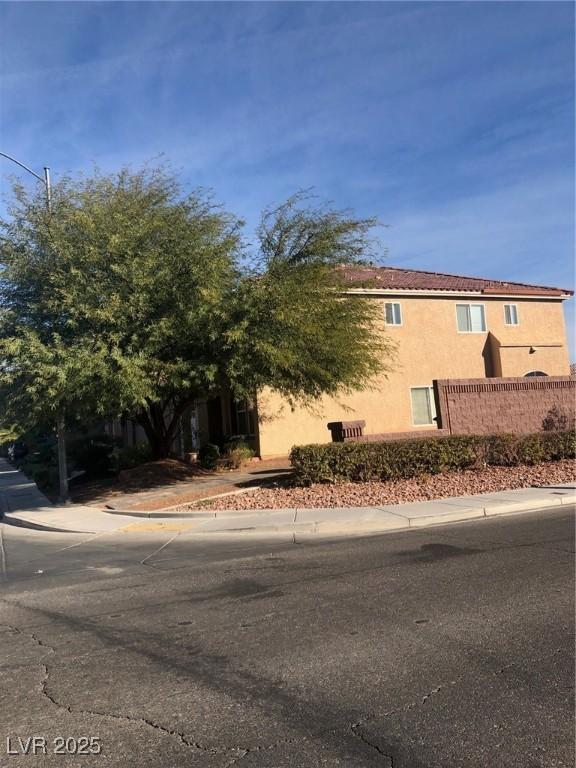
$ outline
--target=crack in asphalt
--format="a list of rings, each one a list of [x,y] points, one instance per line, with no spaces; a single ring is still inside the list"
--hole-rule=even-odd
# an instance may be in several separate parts
[[[151,720],[141,717],[133,717],[126,715],[119,715],[93,710],[88,710],[80,708],[73,708],[58,701],[54,697],[48,690],[47,683],[48,685],[49,669],[44,663],[45,676],[42,682],[42,694],[54,705],[72,714],[78,714],[108,718],[113,720],[145,725],[170,736],[176,738],[185,746],[206,753],[218,754],[219,753],[232,750],[234,748],[212,748],[206,747],[197,742],[189,740],[184,733],[167,728]]]
[[[35,642],[39,646],[43,648],[47,649],[48,653],[55,653],[55,649],[51,646],[40,639],[37,635],[30,631],[26,632],[15,626],[10,624],[3,624],[4,627],[25,637],[27,636]]]
[[[228,768],[239,763],[244,758],[250,754],[274,750],[281,746],[296,743],[300,741],[305,741],[307,737],[302,737],[301,739],[291,738],[282,739],[270,745],[260,745],[255,747],[245,748],[237,748],[243,753],[232,758],[223,768]]]
[[[449,684],[443,684],[435,687],[425,694],[418,700],[410,703],[404,706],[389,710],[383,713],[380,716],[384,718],[409,711],[417,707],[424,705],[430,699],[441,691],[447,688]],[[455,680],[450,681],[449,685],[455,685],[459,682],[463,682],[463,678],[458,678]],[[376,719],[379,715],[375,715],[365,720]]]
[[[465,682],[465,676],[460,676],[448,683],[441,684],[433,688],[418,700],[405,705],[385,712],[380,715],[374,715],[366,719],[366,721],[380,717],[384,718],[407,712],[425,704],[436,695],[450,686],[454,686]],[[519,664],[515,661],[489,673],[492,677],[503,673],[507,670]],[[544,658],[551,658],[559,653],[561,649],[556,650]]]
[[[425,704],[428,700],[430,698],[441,691],[443,688],[443,686],[437,686],[428,693],[423,696],[422,699],[421,704]],[[456,681],[451,681],[451,685],[454,685]]]
[[[353,734],[369,747],[388,760],[387,768],[395,768],[395,759],[393,755],[385,751],[372,741],[361,731],[362,727],[367,725],[371,720],[375,720],[379,718],[383,719],[391,716],[409,711],[425,704],[431,698],[448,686],[444,684],[435,687],[425,694],[418,700],[401,707],[391,710],[385,712],[380,715],[376,714],[371,714],[351,724],[350,728]],[[458,680],[452,680],[449,685],[455,685]]]
[[[37,663],[44,673],[40,682],[40,693],[54,706],[71,714],[100,717],[116,721],[146,726],[176,739],[184,746],[205,754],[222,755],[232,752],[237,753],[230,756],[230,760],[224,764],[222,768],[229,768],[240,763],[248,755],[272,751],[286,745],[306,741],[307,737],[281,739],[271,744],[248,747],[239,745],[218,747],[208,747],[196,741],[189,739],[183,732],[168,728],[147,718],[122,715],[96,710],[92,710],[71,706],[59,701],[49,689],[50,669],[44,661]],[[359,721],[351,725],[352,734],[389,761],[387,768],[394,768],[392,756],[386,753],[377,745],[372,743],[365,735],[358,731],[363,721]],[[14,625],[2,624],[8,629],[32,640],[40,647],[46,650],[48,654],[56,654],[56,648],[43,641],[36,633],[25,631]]]
[[[498,675],[502,674],[508,670],[518,665],[519,662],[515,661],[505,665],[492,673],[494,675]],[[542,660],[548,660],[553,658],[562,652],[562,648],[557,648],[552,652],[544,656],[539,657]]]
[[[389,766],[386,768],[395,768],[394,761],[394,757],[369,740],[360,730],[364,726],[368,725],[370,721],[380,718],[385,718],[407,712],[425,704],[433,697],[450,686],[453,686],[464,681],[463,676],[452,681],[448,684],[443,684],[436,686],[418,700],[401,707],[391,710],[385,712],[380,715],[376,714],[371,714],[362,719],[357,721],[350,726],[352,733],[370,747],[389,760]],[[515,661],[491,672],[491,676],[495,676],[503,674],[510,669],[518,666],[519,662]],[[562,648],[558,648],[543,658],[550,659],[562,652]]]
[[[359,739],[369,747],[377,752],[377,753],[388,760],[388,764],[387,768],[394,768],[394,757],[388,752],[386,752],[377,745],[371,741],[362,733],[361,729],[363,720],[359,720],[358,722],[352,723],[350,727],[353,735]]]
[[[43,669],[43,678],[40,682],[40,692],[45,697],[55,706],[71,714],[77,714],[107,718],[115,720],[145,725],[177,739],[185,746],[206,753],[218,754],[235,750],[240,750],[243,748],[235,747],[209,748],[187,738],[184,733],[165,727],[147,718],[113,714],[96,710],[89,710],[81,708],[74,708],[59,701],[50,693],[48,686],[50,671],[48,665],[43,662],[38,665]],[[15,626],[5,624],[4,626],[20,635],[29,637],[41,647],[47,649],[48,653],[56,654],[55,648],[46,643],[34,633],[26,632]]]
[[[43,677],[40,683],[40,693],[51,702],[51,704],[71,714],[76,714],[101,717],[118,721],[144,725],[177,739],[185,746],[203,753],[209,753],[215,755],[233,752],[241,753],[232,756],[230,761],[225,764],[222,768],[229,768],[237,763],[249,754],[273,750],[283,745],[297,742],[305,739],[288,738],[279,740],[271,744],[252,747],[245,747],[240,745],[216,747],[208,747],[190,739],[182,732],[171,729],[144,717],[132,717],[128,715],[119,715],[107,712],[72,707],[57,700],[49,690],[48,685],[50,674],[50,670],[47,664],[43,662],[38,664],[43,670]],[[13,625],[3,624],[6,628],[32,640],[40,647],[47,650],[48,654],[56,654],[56,648],[46,643],[34,633],[23,630]]]
[[[369,721],[378,719],[379,717],[384,718],[409,711],[425,704],[431,698],[447,687],[447,684],[436,686],[418,700],[405,706],[384,712],[382,715],[372,714],[351,724],[350,728],[353,734],[369,747],[388,760],[387,768],[395,768],[394,764],[395,760],[393,755],[385,751],[367,737],[361,730],[363,726],[367,725]],[[453,680],[449,685],[455,685],[457,681]],[[386,748],[390,749],[390,745]]]
[[[425,704],[433,697],[450,686],[454,686],[465,682],[465,677],[461,676],[447,683],[441,684],[435,687],[425,694],[418,700],[401,707],[390,710],[385,712],[380,715],[372,715],[364,719],[364,722],[381,717],[387,717],[409,711]],[[507,664],[489,673],[490,676],[497,676],[518,665],[521,662],[515,661]],[[540,659],[550,659],[562,652],[562,648],[558,648]],[[358,727],[362,724],[362,721],[354,725]]]
[[[209,747],[187,737],[185,733],[167,727],[147,718],[115,714],[103,711],[77,708],[67,705],[58,700],[49,689],[50,669],[45,661],[37,662],[43,671],[43,676],[40,682],[40,692],[53,705],[69,713],[106,718],[112,720],[145,726],[176,739],[184,746],[205,754],[220,755],[224,756],[228,753],[233,753],[222,768],[228,768],[237,765],[250,754],[271,751],[281,746],[306,740],[306,738],[285,738],[271,744],[248,747],[240,745],[215,747]],[[351,724],[351,734],[388,761],[386,768],[395,768],[394,756],[370,739],[362,730],[372,720],[389,717],[407,712],[425,704],[440,692],[463,681],[462,677],[436,686],[413,702],[401,707],[384,712],[380,715],[372,713]],[[10,624],[2,624],[5,628],[34,641],[38,646],[46,651],[46,655],[57,653],[55,648],[41,639],[36,633]],[[492,671],[491,676],[499,675],[516,666],[518,662],[514,661]],[[551,658],[560,653],[561,649],[557,648],[546,657]]]

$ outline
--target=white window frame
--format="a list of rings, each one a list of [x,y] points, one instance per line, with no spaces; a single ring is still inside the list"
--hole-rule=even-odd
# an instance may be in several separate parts
[[[411,423],[413,427],[424,427],[437,425],[437,419],[436,404],[434,394],[434,387],[431,385],[419,385],[415,386],[410,386]],[[431,416],[431,422],[415,423],[414,418],[414,413],[412,395],[413,390],[421,390],[424,389],[429,391],[429,408]]]
[[[504,306],[504,321],[506,326],[512,327],[520,325],[519,318],[518,305],[515,303],[505,303]],[[506,318],[506,312],[507,308],[514,308],[514,311],[516,322],[508,322]],[[509,313],[512,319],[512,312]]]
[[[476,334],[485,333],[488,331],[488,327],[486,317],[486,304],[483,302],[455,302],[455,312],[456,324],[457,332],[461,334]],[[482,307],[484,329],[479,331],[470,330],[468,331],[464,331],[459,329],[458,318],[458,307],[460,306],[470,307],[475,306]]]
[[[384,304],[384,319],[386,325],[395,326],[403,326],[403,319],[402,306],[400,302],[386,301]],[[396,323],[396,322],[389,323],[386,319],[386,309],[387,305],[398,306],[399,314],[400,318],[400,322]],[[392,311],[392,315],[394,315],[394,308]]]

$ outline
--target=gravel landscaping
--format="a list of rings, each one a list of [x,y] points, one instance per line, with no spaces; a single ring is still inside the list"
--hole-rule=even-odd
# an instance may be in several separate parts
[[[346,483],[333,485],[317,484],[306,487],[279,485],[203,502],[201,507],[211,509],[263,509],[366,506],[395,504],[527,487],[538,485],[572,482],[576,481],[576,463],[571,459],[531,466],[525,465],[510,467],[491,466],[480,470],[467,470],[424,476],[412,479],[382,482]],[[198,508],[198,503],[190,503],[177,508],[182,511]]]

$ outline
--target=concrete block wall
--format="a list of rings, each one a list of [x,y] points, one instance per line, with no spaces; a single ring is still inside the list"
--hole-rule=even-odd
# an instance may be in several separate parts
[[[448,430],[440,429],[428,429],[424,430],[419,430],[389,433],[369,434],[358,436],[353,436],[345,437],[340,442],[380,442],[407,439],[420,438],[437,437],[446,436],[450,434]]]
[[[569,422],[573,422],[576,416],[576,376],[548,377],[476,379],[436,380],[434,386],[438,416],[438,426],[445,432],[452,434],[525,433],[542,431],[544,420],[552,409],[556,408],[568,417]]]

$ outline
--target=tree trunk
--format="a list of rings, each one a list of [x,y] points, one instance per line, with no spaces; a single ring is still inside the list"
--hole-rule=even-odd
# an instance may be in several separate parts
[[[154,439],[150,440],[150,444],[152,451],[153,460],[159,460],[168,458],[172,455],[171,446],[172,440],[167,438],[165,435],[154,435]]]
[[[171,449],[172,437],[169,436],[164,426],[159,424],[156,420],[152,420],[147,412],[142,412],[137,419],[145,431],[151,450],[153,459],[158,460],[168,458],[171,453]]]
[[[170,422],[166,424],[165,414],[167,406],[157,403],[151,403],[148,409],[143,411],[137,416],[137,420],[141,425],[145,432],[152,451],[153,459],[158,460],[168,458],[172,453],[171,447],[177,431],[182,413],[194,401],[190,399],[181,402],[174,406],[174,410],[170,415]]]

